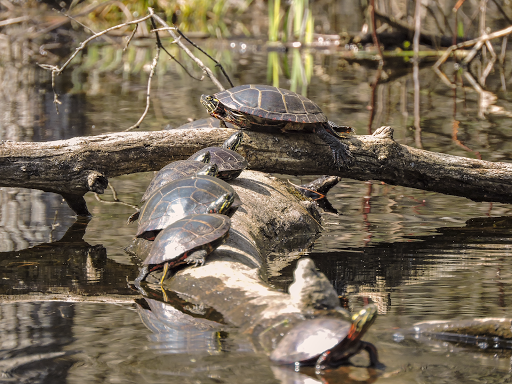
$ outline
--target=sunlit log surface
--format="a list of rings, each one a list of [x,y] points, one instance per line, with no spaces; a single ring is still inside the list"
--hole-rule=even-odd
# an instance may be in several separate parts
[[[379,180],[392,184],[466,197],[476,201],[512,203],[512,163],[496,163],[425,151],[396,143],[392,137],[393,130],[389,127],[382,127],[372,135],[354,135],[343,140],[350,148],[356,161],[350,169],[335,170],[332,166],[332,158],[328,147],[317,137],[311,134],[270,134],[248,131],[244,131],[244,139],[240,153],[246,157],[252,170],[290,174],[327,174],[362,180]],[[138,172],[158,170],[171,161],[186,158],[201,148],[220,144],[235,131],[229,129],[169,130],[168,131],[117,133],[40,143],[0,141],[0,185],[31,188],[60,193],[64,196],[82,196],[89,191],[102,193],[107,184],[107,178]]]

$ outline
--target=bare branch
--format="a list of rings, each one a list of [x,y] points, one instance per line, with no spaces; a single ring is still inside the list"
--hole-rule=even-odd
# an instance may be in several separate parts
[[[466,41],[449,47],[433,66],[432,68],[441,79],[446,85],[452,88],[456,88],[456,85],[451,82],[446,76],[439,68],[454,51],[463,48],[474,47],[464,60],[465,65],[470,62],[478,52],[481,47],[489,41],[493,39],[506,36],[512,33],[512,26],[508,27],[490,34],[485,34],[475,39]]]
[[[233,82],[232,84],[231,80],[220,63],[207,53],[187,37],[177,28],[176,27],[177,32],[181,35],[179,36],[182,37],[186,40],[197,49],[209,58],[216,63],[216,67],[219,67],[223,74],[226,78],[232,87],[234,87]]]
[[[0,27],[1,27],[18,23],[30,20],[30,17],[28,16],[20,16],[22,17],[13,18],[1,21],[0,22]]]
[[[51,71],[54,72],[58,75],[63,71],[76,56],[80,51],[82,51],[89,42],[101,36],[110,32],[124,27],[129,25],[136,24],[140,23],[151,18],[154,13],[153,12],[152,8],[148,8],[149,14],[139,19],[127,22],[114,26],[102,31],[95,34],[91,36],[82,42],[79,47],[76,48],[75,51],[61,67]]]
[[[125,132],[130,131],[139,127],[141,123],[144,119],[149,111],[150,103],[151,84],[152,78],[154,74],[156,66],[157,66],[160,54],[160,48],[157,43],[155,58],[154,56],[148,80],[146,100],[146,107],[143,113],[138,121],[132,126],[126,129]]]
[[[215,76],[211,70],[206,66],[204,64],[200,59],[195,56],[181,40],[178,35],[173,28],[169,27],[165,21],[161,19],[157,14],[153,14],[153,18],[160,24],[165,27],[168,33],[172,36],[176,43],[203,71],[213,82],[221,91],[225,89],[220,82]]]
[[[127,49],[129,44],[133,38],[135,34],[136,33],[138,28],[138,24],[136,24],[134,29],[131,34],[127,40],[125,47],[124,46],[123,51],[127,51],[125,50]]]

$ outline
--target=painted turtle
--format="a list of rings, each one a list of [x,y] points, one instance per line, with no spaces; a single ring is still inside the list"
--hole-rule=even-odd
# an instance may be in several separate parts
[[[190,214],[211,213],[220,213],[231,216],[241,204],[238,195],[228,183],[215,177],[199,175],[173,181],[158,189],[146,202],[141,209],[139,217],[137,236],[152,240],[157,232]]]
[[[207,175],[217,177],[218,175],[218,165],[211,161],[211,155],[209,151],[203,151],[201,154],[193,159],[181,160],[175,161],[167,165],[157,172],[153,179],[151,181],[141,199],[141,203],[145,201],[158,189],[169,182],[194,175]]]
[[[224,180],[231,180],[239,176],[242,171],[248,166],[246,159],[235,151],[241,144],[243,137],[243,133],[239,131],[232,135],[223,143],[222,147],[208,147],[201,150],[189,157],[189,160],[197,160],[203,157],[205,153],[210,153],[211,162],[217,164],[218,168],[218,177]]]
[[[223,126],[221,126],[221,121],[213,117],[209,117],[211,118],[198,119],[182,125],[176,128],[168,128],[171,129],[194,129],[215,128],[219,128],[221,127],[226,128]],[[237,128],[230,124],[227,124],[228,129],[229,128]]]
[[[227,239],[231,221],[229,217],[221,214],[193,214],[179,220],[168,226],[159,232],[155,239],[150,253],[143,263],[144,265],[135,281],[140,282],[144,280],[150,272],[163,269],[163,275],[160,283],[162,284],[167,277],[170,268],[183,264],[203,265],[205,261],[205,257],[211,253]]]
[[[337,167],[348,166],[353,162],[353,157],[346,145],[339,140],[340,136],[336,132],[337,125],[329,121],[318,106],[312,101],[298,94],[288,90],[265,85],[242,85],[212,95],[202,95],[200,100],[210,115],[223,121],[231,123],[243,129],[259,131],[275,132],[277,128],[286,131],[306,131],[316,133],[331,149],[334,158],[334,162]]]
[[[280,340],[276,348],[270,356],[271,361],[281,364],[310,365],[316,365],[317,369],[321,369],[325,366],[335,366],[346,361],[352,356],[364,349],[369,353],[370,365],[374,366],[379,364],[376,348],[371,343],[360,341],[363,335],[373,323],[377,314],[377,307],[373,304],[367,306],[352,317],[352,322],[336,318],[321,317],[304,321],[293,328]]]

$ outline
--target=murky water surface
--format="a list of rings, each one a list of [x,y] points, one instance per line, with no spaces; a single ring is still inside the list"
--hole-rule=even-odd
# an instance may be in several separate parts
[[[511,381],[511,351],[453,344],[416,337],[410,329],[416,321],[449,320],[489,317],[512,317],[512,206],[503,204],[478,203],[462,198],[382,184],[344,180],[329,193],[329,199],[340,214],[323,213],[324,232],[308,255],[328,277],[352,311],[371,301],[378,305],[380,316],[364,339],[374,343],[386,368],[380,371],[356,367],[342,367],[318,377],[311,370],[300,373],[271,365],[265,354],[254,351],[250,340],[233,330],[214,325],[193,326],[177,318],[163,329],[158,320],[158,302],[144,301],[126,286],[138,272],[133,260],[122,251],[136,231],[125,223],[153,175],[135,174],[110,180],[121,200],[129,205],[100,202],[90,193],[86,198],[93,220],[75,222],[72,213],[57,195],[14,188],[0,188],[1,285],[0,324],[0,382],[135,383],[332,383],[359,382],[422,383],[499,383]],[[433,151],[494,161],[512,160],[512,128],[509,73],[492,73],[487,80],[487,89],[499,96],[495,104],[500,110],[479,120],[479,95],[470,89],[456,93],[441,83],[428,66],[420,70],[421,90],[421,132],[413,127],[413,94],[410,68],[393,65],[396,76],[372,89],[376,69],[345,61],[334,54],[289,52],[286,68],[283,54],[278,55],[280,86],[306,92],[332,120],[354,127],[358,134],[365,134],[381,125],[393,125],[397,142]],[[57,84],[61,98],[60,114],[56,116],[48,75],[32,67],[31,76],[22,76],[27,69],[3,67],[3,77],[15,72],[21,80],[4,97],[1,139],[42,141],[120,131],[133,124],[143,111],[148,67],[143,65],[153,54],[141,48],[125,65],[117,61],[110,47],[94,47],[87,58],[64,74]],[[142,129],[155,130],[207,116],[199,102],[199,94],[216,91],[209,81],[194,82],[164,58],[153,81],[153,105]],[[236,83],[269,83],[267,59],[260,46],[236,42],[216,50]],[[283,270],[269,263],[269,282],[277,289],[287,289],[295,263],[291,261]],[[302,70],[312,74],[309,85],[285,78],[284,74]],[[352,359],[355,365],[364,366],[368,361],[363,353]],[[313,177],[279,176],[298,184]],[[38,301],[38,293],[54,294],[55,301]],[[191,316],[202,311],[183,303],[183,310]],[[111,294],[112,303],[99,303],[104,292]],[[272,255],[271,260],[285,260],[287,255]],[[373,120],[370,124],[372,92],[374,96]],[[65,302],[82,295],[85,302]],[[109,190],[101,199],[113,200]],[[176,316],[171,307],[164,316]]]

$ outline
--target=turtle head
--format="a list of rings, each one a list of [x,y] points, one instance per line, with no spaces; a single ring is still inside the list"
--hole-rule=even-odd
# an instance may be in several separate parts
[[[226,214],[229,210],[235,199],[235,197],[234,193],[225,193],[222,195],[216,200],[209,205],[208,209],[208,213],[211,213]]]
[[[370,327],[376,319],[378,310],[376,305],[370,304],[352,316],[352,326],[348,336],[351,339],[357,339],[361,338],[364,334]]]
[[[194,157],[189,159],[190,160],[198,161],[207,164],[209,163],[211,159],[211,155],[209,151],[204,151],[206,152],[202,152],[198,155]]]
[[[210,164],[206,164],[202,169],[197,172],[197,175],[204,175],[208,176],[217,177],[218,175],[218,168],[217,164],[213,163],[208,163]]]
[[[204,106],[209,114],[214,117],[220,112],[221,108],[220,102],[218,99],[213,96],[209,95],[206,95],[202,94],[200,100],[201,104]]]
[[[237,149],[240,145],[243,139],[243,134],[241,131],[237,131],[236,133],[232,135],[224,142],[222,147],[234,151],[238,150]]]

